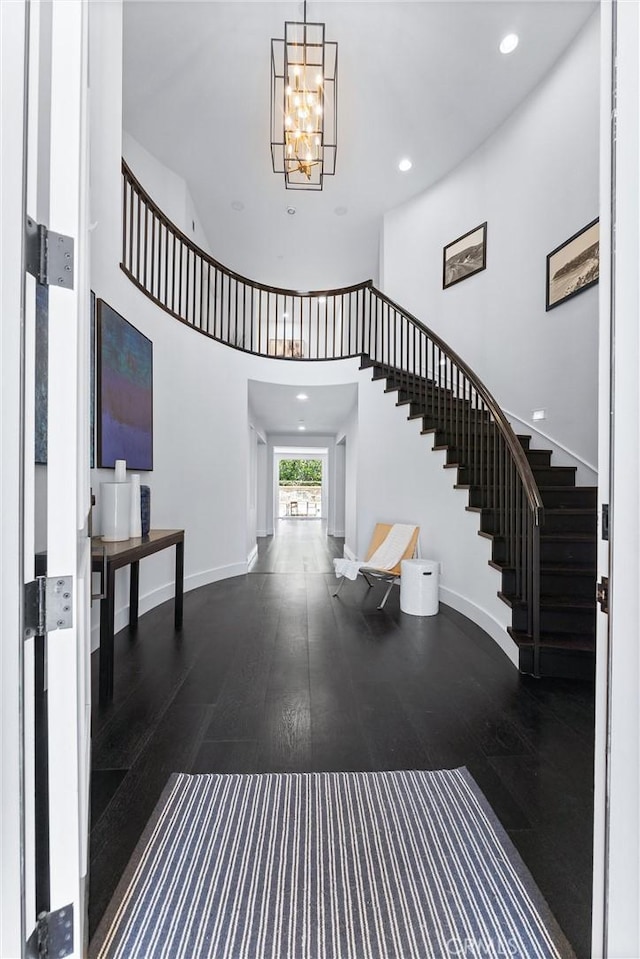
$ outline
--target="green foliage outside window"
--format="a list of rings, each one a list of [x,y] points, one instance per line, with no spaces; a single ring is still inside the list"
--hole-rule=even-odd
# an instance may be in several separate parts
[[[303,485],[321,486],[322,482],[322,464],[321,460],[316,460],[282,459],[279,465],[279,485],[283,486],[288,485],[292,486]]]

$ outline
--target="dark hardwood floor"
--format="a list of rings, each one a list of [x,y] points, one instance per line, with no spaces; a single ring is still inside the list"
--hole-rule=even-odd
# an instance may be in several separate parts
[[[435,617],[413,617],[400,613],[398,591],[394,589],[383,612],[375,609],[384,585],[369,590],[363,580],[346,584],[338,600],[333,598],[332,556],[342,555],[343,541],[327,536],[320,520],[280,521],[277,535],[259,540],[259,556],[250,573],[185,594],[183,632],[174,633],[172,603],[166,603],[142,617],[135,636],[125,629],[116,636],[114,700],[104,708],[97,704],[97,653],[93,658],[94,697],[90,863],[90,935],[94,930],[171,772],[236,772],[425,769],[467,766],[516,845],[579,957],[590,954],[592,839],[593,685],[565,680],[533,680],[520,675],[481,628],[444,604]]]

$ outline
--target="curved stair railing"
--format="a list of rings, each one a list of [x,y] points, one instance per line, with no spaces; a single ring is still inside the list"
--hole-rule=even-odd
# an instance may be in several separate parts
[[[526,611],[527,631],[533,650],[533,674],[540,675],[540,529],[544,519],[542,498],[525,451],[496,400],[470,367],[438,336],[408,312],[373,287],[371,280],[337,290],[298,292],[257,283],[223,266],[171,223],[139,183],[123,160],[123,222],[121,270],[155,303],[178,320],[231,347],[262,356],[300,361],[360,358],[362,366],[373,368],[374,378],[386,378],[388,390],[398,391],[398,402],[408,404],[410,418],[422,419],[422,433],[435,433],[434,447],[447,448],[447,465],[458,467],[458,486],[470,490],[470,505],[483,512],[484,525],[493,539],[493,564],[509,576],[509,603]]]

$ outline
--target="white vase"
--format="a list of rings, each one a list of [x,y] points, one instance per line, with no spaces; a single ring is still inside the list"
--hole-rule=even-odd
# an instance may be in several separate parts
[[[122,459],[116,459],[115,462],[115,482],[120,483],[126,482],[126,460]]]
[[[141,507],[140,478],[140,474],[131,474],[130,479],[131,492],[130,511],[130,538],[142,536],[141,519]]]
[[[127,483],[116,483],[100,483],[101,496],[102,539],[107,542],[115,542],[130,539],[131,486]]]

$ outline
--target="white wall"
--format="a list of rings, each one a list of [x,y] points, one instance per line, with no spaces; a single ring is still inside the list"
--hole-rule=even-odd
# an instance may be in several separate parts
[[[259,442],[257,449],[257,502],[256,533],[256,537],[262,537],[267,535],[267,476],[268,467],[266,442]]]
[[[212,252],[209,243],[196,211],[194,203],[185,180],[162,164],[151,154],[127,131],[122,130],[122,149],[124,158],[135,176],[152,199],[160,205],[158,198],[162,198],[161,208],[164,214],[202,249]]]
[[[546,313],[545,308],[546,255],[597,216],[599,209],[599,15],[594,14],[563,59],[513,116],[464,163],[418,199],[386,215],[384,223],[383,269],[385,292],[439,334],[478,374],[503,407],[525,422],[530,422],[533,409],[545,408],[548,416],[540,425],[553,441],[594,466],[597,462],[597,341],[598,291],[595,287]],[[487,269],[443,291],[442,286],[442,247],[487,220]]]
[[[346,447],[346,439],[344,441],[335,445],[334,472],[333,521],[333,536],[344,537],[345,533],[346,478],[346,465],[345,461]]]
[[[364,557],[376,522],[416,524],[420,526],[419,543],[422,557],[437,560],[441,565],[440,600],[472,618],[490,634],[513,661],[517,664],[517,648],[506,632],[506,626],[510,624],[510,610],[496,595],[501,586],[501,575],[487,564],[491,557],[491,542],[477,535],[479,524],[478,514],[465,511],[469,492],[452,488],[457,480],[456,470],[444,469],[446,451],[433,451],[433,436],[420,436],[421,421],[407,421],[405,408],[396,408],[392,395],[384,394],[384,381],[368,381],[360,384],[358,407],[357,526],[357,557]]]
[[[342,429],[338,434],[337,441],[345,446],[345,484],[344,555],[354,560],[357,556],[358,508],[358,407],[360,401],[358,398],[358,405],[354,406],[348,415]]]

